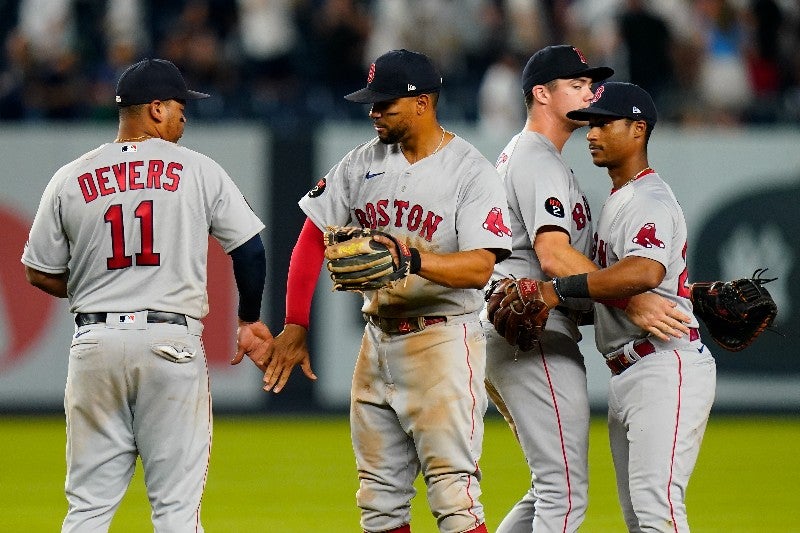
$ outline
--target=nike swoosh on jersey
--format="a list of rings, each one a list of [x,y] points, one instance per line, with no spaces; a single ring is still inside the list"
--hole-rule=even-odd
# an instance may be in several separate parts
[[[366,180],[368,180],[377,176],[379,176],[385,174],[385,172],[371,173],[369,172],[371,171],[367,171],[364,178]]]
[[[79,331],[74,334],[74,338],[77,338],[89,332],[91,330],[85,330],[83,331]]]

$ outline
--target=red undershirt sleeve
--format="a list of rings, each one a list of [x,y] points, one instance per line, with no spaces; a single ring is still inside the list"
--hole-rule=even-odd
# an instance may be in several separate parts
[[[286,309],[285,324],[296,324],[309,329],[311,303],[324,256],[324,245],[322,231],[307,217],[291,256],[287,278]]]

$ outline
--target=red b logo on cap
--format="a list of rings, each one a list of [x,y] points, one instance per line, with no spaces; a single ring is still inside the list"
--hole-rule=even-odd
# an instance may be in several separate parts
[[[591,99],[591,103],[594,103],[598,101],[601,97],[604,91],[604,85],[600,85],[597,89],[592,100]]]
[[[584,55],[578,48],[574,47],[573,48],[573,49],[579,57],[580,61],[585,64],[589,63],[587,61],[587,60]]]
[[[372,63],[369,69],[367,80],[367,83],[371,83],[373,81],[375,73],[375,63]]]

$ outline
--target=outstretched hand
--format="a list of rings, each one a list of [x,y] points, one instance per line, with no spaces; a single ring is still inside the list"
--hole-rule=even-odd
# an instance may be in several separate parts
[[[281,392],[288,380],[294,367],[299,364],[303,372],[308,379],[314,380],[318,378],[311,369],[310,358],[306,341],[307,329],[297,324],[286,324],[283,331],[275,338],[268,364],[264,368],[265,374],[263,379],[265,391]]]
[[[273,346],[273,337],[269,329],[263,322],[259,321],[251,323],[240,321],[237,330],[237,350],[231,362],[233,366],[242,361],[246,354],[262,372],[266,370],[268,361],[272,358]]]
[[[651,292],[647,292],[631,297],[625,310],[626,314],[631,321],[645,331],[664,341],[668,341],[671,337],[680,338],[684,335],[689,333],[689,324],[692,318],[677,310],[676,303]]]

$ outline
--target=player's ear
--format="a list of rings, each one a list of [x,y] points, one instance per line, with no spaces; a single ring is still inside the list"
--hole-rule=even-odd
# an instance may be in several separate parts
[[[431,104],[430,95],[426,94],[421,94],[416,97],[416,110],[418,115],[422,114],[429,108]]]
[[[645,136],[647,129],[647,122],[639,120],[641,121],[632,121],[632,126],[635,137]]]
[[[158,100],[154,100],[148,104],[147,109],[149,115],[154,121],[159,122],[163,121],[164,114],[165,110],[165,106],[163,101]]]
[[[538,103],[543,103],[547,101],[549,96],[549,91],[546,85],[535,85],[531,90],[532,92],[533,100]]]

